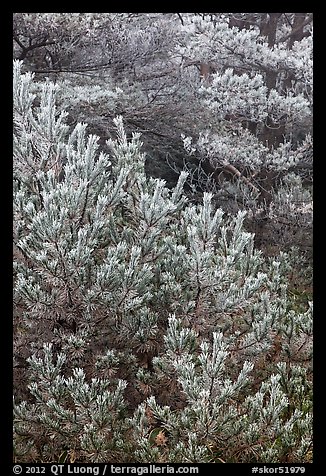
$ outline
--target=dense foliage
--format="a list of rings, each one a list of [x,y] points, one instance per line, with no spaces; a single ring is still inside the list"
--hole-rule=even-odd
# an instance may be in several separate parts
[[[14,131],[14,457],[17,462],[274,462],[312,462],[312,300],[311,277],[312,173],[312,19],[310,14],[66,14],[20,13],[14,15]]]

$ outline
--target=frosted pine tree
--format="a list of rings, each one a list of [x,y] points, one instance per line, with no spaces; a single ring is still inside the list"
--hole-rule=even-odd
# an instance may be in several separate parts
[[[87,133],[87,124],[69,125],[65,112],[57,108],[56,95],[59,87],[47,81],[37,85],[31,73],[22,74],[20,61],[14,63],[14,374],[15,378],[14,427],[15,461],[83,462],[104,461],[129,462],[300,462],[311,461],[311,305],[299,310],[292,302],[286,286],[291,264],[286,253],[268,261],[254,248],[254,236],[244,229],[244,212],[229,217],[214,207],[212,194],[205,193],[201,204],[188,204],[182,189],[188,176],[181,172],[176,188],[168,189],[164,181],[146,176],[139,134],[127,137],[121,116],[115,119],[116,136],[101,149],[98,137]]]
[[[198,97],[204,107],[211,113],[208,124],[203,123],[192,141],[190,137],[183,137],[188,151],[199,155],[211,164],[211,176],[206,177],[201,173],[203,183],[215,192],[218,201],[225,209],[234,210],[245,208],[252,225],[251,229],[257,233],[257,243],[267,250],[273,249],[273,243],[280,250],[296,245],[305,251],[311,249],[312,205],[312,160],[313,42],[312,13],[218,13],[214,14],[184,14],[182,28],[185,36],[180,40],[178,50],[186,64],[197,63],[201,68],[201,82],[197,90]]]
[[[69,123],[85,122],[89,124],[88,130],[100,136],[102,144],[114,131],[113,117],[123,114],[126,131],[141,131],[147,157],[146,166],[149,174],[166,179],[169,186],[175,184],[176,176],[184,164],[189,173],[187,184],[192,186],[191,199],[196,200],[205,191],[213,192],[216,203],[230,214],[242,209],[247,211],[246,224],[255,235],[256,244],[269,254],[297,246],[311,254],[312,244],[312,132],[313,77],[312,73],[313,17],[312,13],[145,13],[136,15],[131,13],[14,13],[13,36],[14,56],[23,60],[28,69],[36,72],[38,78],[48,76],[63,84],[57,99],[69,113]],[[189,137],[193,137],[192,155],[184,154],[181,133],[189,146]]]

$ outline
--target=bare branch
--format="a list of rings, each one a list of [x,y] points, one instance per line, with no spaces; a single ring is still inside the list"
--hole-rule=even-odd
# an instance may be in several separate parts
[[[224,164],[224,169],[230,172],[235,175],[240,179],[245,182],[248,186],[254,190],[254,191],[259,192],[259,189],[254,185],[253,185],[251,181],[240,172],[237,168],[230,164],[226,164],[225,166]]]
[[[177,13],[178,16],[181,22],[182,26],[184,26],[184,21],[180,13]]]
[[[277,41],[277,43],[281,43],[287,40],[292,37],[303,28],[312,21],[313,17],[313,16],[311,13],[302,23],[295,28],[289,33]],[[307,36],[306,34],[305,36]]]

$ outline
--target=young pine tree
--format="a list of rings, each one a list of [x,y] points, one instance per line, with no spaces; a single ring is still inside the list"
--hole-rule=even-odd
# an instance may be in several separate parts
[[[126,137],[121,116],[115,119],[117,138],[107,142],[107,151],[100,150],[97,137],[86,133],[86,124],[78,124],[71,131],[66,120],[66,114],[56,107],[57,86],[47,81],[36,87],[32,73],[22,73],[20,61],[14,63],[14,432],[15,460],[19,462],[92,462],[105,461],[128,462],[311,462],[311,306],[298,310],[289,297],[287,286],[289,259],[284,253],[276,260],[266,260],[254,247],[254,236],[243,229],[244,212],[229,218],[213,206],[212,195],[206,192],[200,205],[190,205],[182,193],[186,175],[182,173],[175,188],[169,191],[163,180],[146,177],[139,136]]]

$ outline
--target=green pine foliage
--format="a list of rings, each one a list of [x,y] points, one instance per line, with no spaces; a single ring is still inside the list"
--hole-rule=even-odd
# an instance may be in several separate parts
[[[297,305],[289,284],[293,257],[286,253],[268,259],[254,246],[254,235],[245,230],[245,211],[230,216],[215,206],[213,194],[205,192],[200,203],[190,203],[183,191],[188,174],[181,172],[176,187],[168,189],[164,180],[145,176],[145,159],[139,134],[127,135],[121,117],[115,117],[116,137],[101,147],[97,136],[88,133],[86,124],[68,125],[66,113],[57,106],[59,87],[47,80],[37,87],[32,73],[22,73],[22,62],[14,62],[14,370],[15,374],[14,423],[14,457],[17,462],[198,462],[292,462],[312,462],[312,303],[306,300]]]

